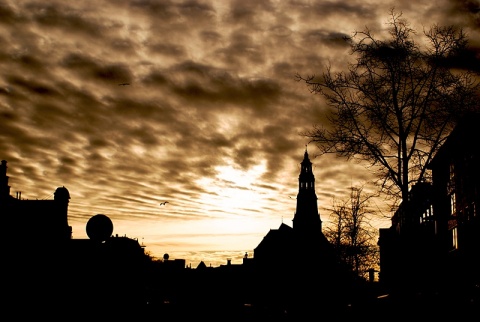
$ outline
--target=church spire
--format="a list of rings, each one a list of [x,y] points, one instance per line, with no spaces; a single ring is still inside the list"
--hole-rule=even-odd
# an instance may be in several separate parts
[[[301,163],[301,168],[298,181],[299,183],[299,190],[297,196],[297,203],[296,210],[293,221],[293,226],[294,230],[301,232],[314,231],[321,232],[321,219],[318,211],[317,198],[315,191],[315,178],[312,169],[312,163],[309,158],[307,146],[305,148],[304,157]]]

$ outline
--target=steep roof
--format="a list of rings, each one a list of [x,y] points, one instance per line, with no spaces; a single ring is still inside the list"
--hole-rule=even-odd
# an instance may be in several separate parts
[[[277,247],[287,245],[292,243],[293,233],[293,228],[283,223],[282,222],[278,229],[270,229],[269,231],[255,249],[256,250],[268,249],[277,248]]]

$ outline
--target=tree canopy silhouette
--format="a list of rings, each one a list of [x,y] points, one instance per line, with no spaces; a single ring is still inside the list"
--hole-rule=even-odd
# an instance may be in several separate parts
[[[325,236],[333,246],[337,255],[351,270],[358,277],[366,277],[368,270],[378,268],[379,255],[377,246],[378,230],[373,227],[370,223],[373,213],[369,206],[369,202],[373,195],[369,195],[363,192],[363,186],[355,187],[350,187],[350,196],[341,200],[334,200],[333,205],[330,211],[331,225],[325,227]]]
[[[428,179],[427,165],[461,116],[478,108],[480,84],[474,69],[468,70],[460,60],[469,51],[467,36],[460,27],[434,25],[423,32],[423,36],[418,36],[401,14],[391,9],[389,23],[389,36],[385,40],[377,38],[371,30],[357,31],[348,40],[355,60],[347,65],[346,71],[334,72],[330,66],[319,76],[308,76],[296,75],[296,80],[304,82],[313,94],[321,94],[330,108],[327,126],[314,125],[313,129],[302,134],[316,144],[321,154],[334,153],[339,156],[364,162],[375,172],[381,192],[395,200],[408,200],[408,192],[411,185]],[[425,39],[424,45],[417,44],[417,39]]]

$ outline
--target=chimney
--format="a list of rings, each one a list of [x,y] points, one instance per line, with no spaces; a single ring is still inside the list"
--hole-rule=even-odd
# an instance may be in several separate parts
[[[8,184],[9,177],[7,175],[7,161],[3,160],[2,159],[0,166],[0,198],[6,198],[10,196],[10,187]]]

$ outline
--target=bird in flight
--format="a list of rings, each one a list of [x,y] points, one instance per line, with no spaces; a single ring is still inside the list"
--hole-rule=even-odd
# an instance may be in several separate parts
[[[166,205],[167,202],[168,204],[168,201],[164,201],[166,202],[161,202],[160,205]]]
[[[122,83],[118,84],[118,86],[126,86],[131,84],[129,83]]]

